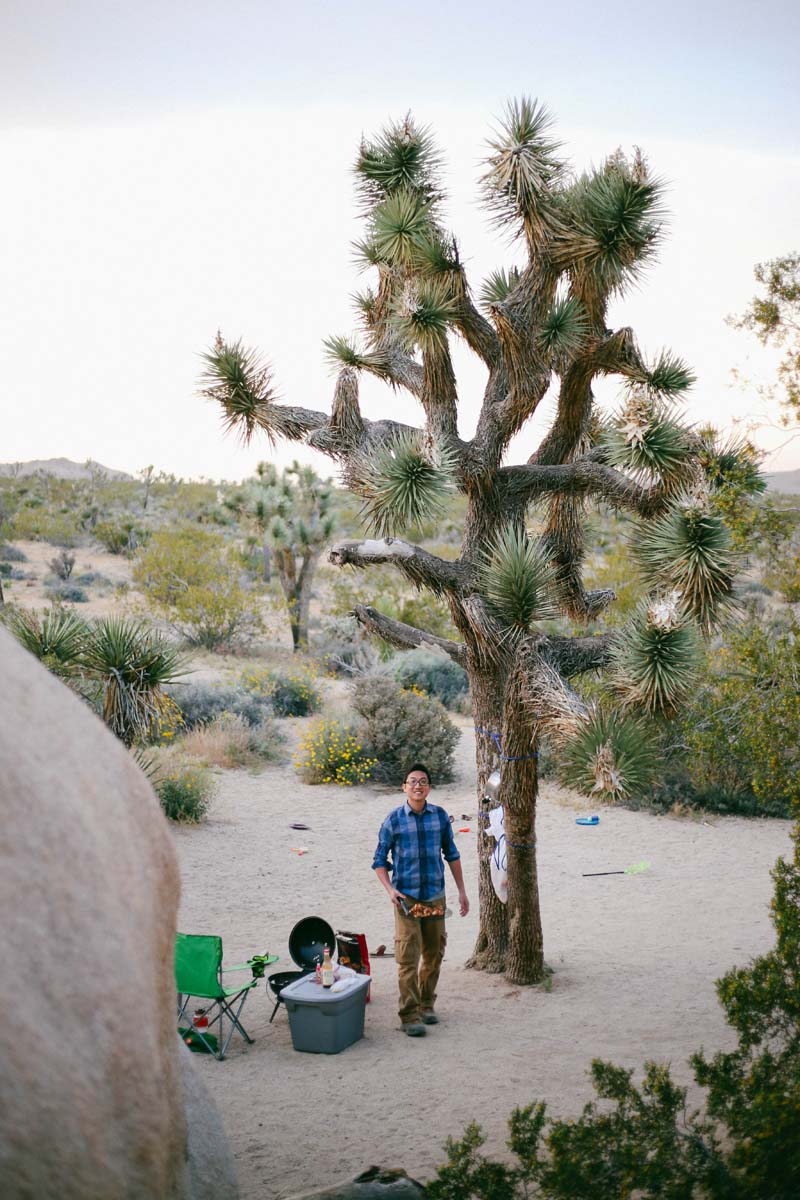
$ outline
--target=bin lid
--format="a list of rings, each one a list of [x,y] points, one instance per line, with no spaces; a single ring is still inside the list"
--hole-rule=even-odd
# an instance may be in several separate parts
[[[339,982],[346,982],[347,986],[335,992],[330,988],[324,988],[318,983],[313,975],[306,975],[281,990],[281,998],[284,1002],[290,1000],[325,1005],[339,1002],[366,990],[371,982],[371,976],[355,974]]]
[[[317,916],[309,916],[299,921],[293,928],[289,936],[289,951],[294,962],[305,971],[313,971],[317,963],[322,961],[325,944],[329,947],[331,954],[335,952],[336,944],[334,930],[325,920]]]

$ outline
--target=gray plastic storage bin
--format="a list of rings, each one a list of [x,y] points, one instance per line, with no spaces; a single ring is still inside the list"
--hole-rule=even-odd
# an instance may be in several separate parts
[[[344,991],[332,992],[318,984],[312,974],[298,980],[283,989],[280,995],[288,1013],[293,1046],[295,1050],[314,1053],[335,1054],[363,1037],[366,995],[370,982],[370,976],[358,974]]]

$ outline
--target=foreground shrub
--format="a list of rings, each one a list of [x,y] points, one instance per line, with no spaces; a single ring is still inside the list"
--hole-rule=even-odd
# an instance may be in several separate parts
[[[249,638],[261,628],[261,616],[257,596],[243,588],[239,580],[240,571],[235,550],[218,534],[200,528],[177,531],[163,530],[154,534],[134,564],[133,579],[155,612],[166,619],[176,631],[191,644],[211,650],[219,649]]]
[[[426,763],[436,784],[447,782],[453,778],[454,749],[461,735],[439,701],[422,693],[401,687],[391,679],[379,676],[369,676],[355,682],[352,689],[354,709],[364,722],[364,742],[370,756],[378,760],[372,776],[376,779],[390,784],[401,785],[409,762],[416,760]]]
[[[250,670],[242,674],[242,683],[253,695],[261,697],[270,703],[276,716],[283,717],[309,716],[319,709],[322,697],[317,678],[309,668],[299,667],[284,671]]]
[[[80,674],[82,653],[88,631],[85,621],[69,610],[56,607],[39,612],[35,610],[7,608],[4,613],[4,623],[14,637],[52,672],[63,680],[68,680]]]
[[[27,556],[20,548],[9,543],[2,543],[0,546],[0,560],[8,562],[24,562],[28,561]]]
[[[169,694],[179,708],[184,726],[188,731],[207,724],[223,713],[231,713],[240,717],[250,726],[259,725],[271,715],[272,707],[268,696],[249,690],[242,684],[226,684],[201,681],[169,688]]]
[[[674,1084],[668,1067],[646,1062],[642,1087],[634,1085],[633,1072],[594,1059],[591,1078],[601,1105],[588,1103],[578,1119],[550,1120],[544,1102],[513,1110],[510,1118],[508,1147],[516,1161],[510,1166],[479,1154],[484,1138],[477,1124],[470,1124],[462,1139],[446,1141],[447,1162],[426,1189],[427,1200],[520,1200],[537,1197],[553,1200],[748,1200],[795,1200],[800,1191],[800,828],[793,832],[794,852],[792,861],[779,860],[773,873],[775,887],[771,914],[777,937],[775,948],[743,969],[734,969],[717,982],[717,993],[738,1042],[736,1049],[707,1058],[702,1051],[691,1058],[697,1084],[707,1089],[706,1114],[686,1111],[686,1090]]]
[[[199,823],[206,815],[213,795],[214,785],[213,779],[209,771],[197,763],[174,761],[152,780],[154,789],[159,798],[163,810],[168,819],[176,822],[189,823]]]
[[[208,766],[217,766],[228,769],[250,768],[277,758],[283,740],[273,721],[269,717],[259,724],[251,725],[242,717],[230,712],[223,712],[207,724],[199,726],[187,733],[181,740],[181,747],[185,752]]]
[[[337,720],[323,721],[315,723],[302,740],[294,763],[304,781],[310,784],[334,784],[348,786],[365,783],[378,763],[368,756],[357,733]]]
[[[439,700],[447,708],[456,708],[468,693],[468,678],[465,670],[446,655],[421,648],[401,654],[387,664],[394,678],[405,688],[414,687]]]

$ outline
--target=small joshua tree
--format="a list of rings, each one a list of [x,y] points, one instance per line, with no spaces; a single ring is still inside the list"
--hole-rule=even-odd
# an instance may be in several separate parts
[[[338,373],[330,414],[278,403],[270,369],[242,344],[218,342],[208,355],[204,394],[221,403],[226,425],[248,439],[256,433],[305,442],[337,460],[347,485],[363,499],[363,515],[373,537],[338,543],[330,553],[335,564],[390,563],[419,587],[446,598],[461,641],[449,641],[385,617],[373,606],[358,606],[354,614],[367,630],[398,647],[437,646],[469,672],[477,739],[477,788],[482,802],[488,776],[500,764],[509,871],[507,906],[498,901],[490,884],[490,841],[480,832],[480,930],[471,965],[505,973],[513,983],[541,979],[544,965],[534,846],[538,739],[543,735],[560,744],[576,779],[600,796],[619,798],[642,784],[652,754],[640,716],[674,713],[692,685],[699,636],[713,628],[731,602],[735,565],[725,528],[708,504],[708,480],[716,477],[714,445],[681,425],[675,406],[694,376],[669,350],[648,359],[629,328],[608,328],[608,306],[652,259],[662,232],[661,187],[638,150],[630,160],[619,151],[590,173],[572,177],[549,133],[550,117],[536,102],[514,101],[490,144],[480,187],[485,206],[518,248],[517,265],[493,273],[474,303],[457,243],[442,225],[438,156],[429,133],[408,118],[360,146],[355,168],[366,231],[358,253],[377,279],[356,301],[364,329],[360,340],[333,336],[325,345]],[[586,591],[582,579],[587,504],[594,501],[632,516],[631,554],[649,589],[649,599],[623,630],[567,637],[553,631],[553,617],[591,625],[615,598],[613,591]],[[441,511],[453,487],[467,498],[460,557],[448,562],[396,536],[414,522]],[[462,338],[486,368],[486,388],[475,434],[465,439],[458,430],[458,391],[449,349],[452,336]],[[359,375],[374,374],[407,397],[409,417],[422,409],[422,425],[366,420],[359,406]],[[552,426],[524,463],[505,464],[505,453],[552,387],[558,400]],[[608,374],[621,378],[623,399],[615,416],[603,417],[595,408],[594,380]],[[600,707],[584,701],[572,682],[600,668],[608,673],[608,701]]]
[[[311,468],[296,462],[280,474],[271,463],[260,463],[257,469],[257,478],[228,498],[227,505],[256,525],[262,536],[266,578],[273,563],[276,568],[289,615],[294,651],[307,648],[309,609],[314,574],[321,554],[329,543],[336,525],[336,514],[331,511],[333,491],[329,483],[322,481]]]

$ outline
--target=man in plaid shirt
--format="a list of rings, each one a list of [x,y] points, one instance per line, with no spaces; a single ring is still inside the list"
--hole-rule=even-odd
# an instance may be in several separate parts
[[[405,803],[388,814],[382,825],[372,866],[395,908],[395,956],[398,968],[400,999],[399,1013],[403,1033],[413,1037],[426,1035],[426,1026],[439,1023],[434,1009],[437,985],[446,944],[444,913],[445,901],[445,881],[443,860],[447,861],[458,890],[460,915],[465,916],[469,910],[459,853],[456,847],[449,818],[443,808],[427,803],[431,786],[429,770],[422,764],[415,764],[407,770],[403,786]],[[417,903],[441,911],[441,915],[416,917],[407,913]]]

